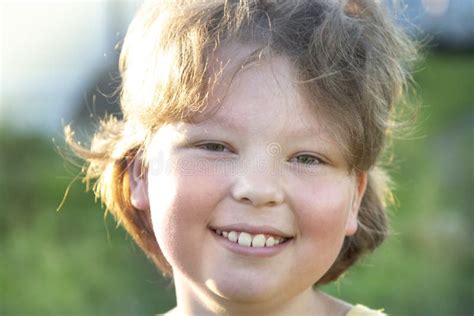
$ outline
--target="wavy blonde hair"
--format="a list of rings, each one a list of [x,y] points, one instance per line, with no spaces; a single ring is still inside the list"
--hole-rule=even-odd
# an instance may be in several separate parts
[[[351,170],[369,171],[368,187],[362,201],[358,217],[359,227],[355,234],[346,238],[340,253],[333,265],[316,284],[323,284],[336,279],[363,255],[379,246],[388,234],[386,208],[390,195],[389,178],[379,164],[388,136],[395,126],[393,115],[407,89],[410,80],[409,71],[417,52],[412,41],[398,29],[378,1],[362,0],[304,0],[282,1],[249,0],[231,1],[220,0],[204,1],[183,0],[178,1],[153,1],[143,5],[132,22],[125,38],[120,58],[122,119],[108,117],[102,121],[92,140],[90,147],[83,147],[75,142],[73,132],[68,126],[65,131],[66,140],[76,154],[87,162],[84,180],[88,183],[94,180],[94,192],[145,253],[165,275],[171,276],[171,267],[162,254],[154,234],[149,211],[135,210],[130,201],[128,166],[139,151],[145,150],[150,136],[165,123],[191,120],[194,114],[205,109],[210,87],[219,79],[211,77],[209,69],[211,57],[219,48],[231,43],[252,44],[261,48],[256,53],[260,56],[264,52],[287,57],[295,67],[300,91],[314,110],[328,116],[340,140]]]

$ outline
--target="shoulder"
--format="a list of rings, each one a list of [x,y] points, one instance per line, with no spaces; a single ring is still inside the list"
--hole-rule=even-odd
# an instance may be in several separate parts
[[[350,309],[346,315],[347,316],[385,316],[388,314],[383,313],[383,309],[377,310],[373,310],[362,305],[358,304],[357,304]]]

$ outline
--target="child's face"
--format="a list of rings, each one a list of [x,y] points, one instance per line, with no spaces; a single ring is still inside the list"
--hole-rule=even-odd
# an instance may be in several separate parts
[[[148,194],[150,210],[157,241],[165,257],[172,266],[179,299],[180,291],[197,296],[197,291],[209,298],[245,302],[283,302],[309,289],[330,267],[337,257],[345,236],[353,234],[357,227],[357,212],[365,187],[366,174],[350,175],[339,146],[324,127],[325,122],[311,111],[294,86],[290,63],[285,58],[275,58],[237,74],[216,114],[196,123],[175,123],[163,127],[154,136],[149,149]],[[267,228],[282,232],[273,235],[286,235],[292,238],[277,246],[260,248],[242,246],[216,234],[215,229],[240,232],[253,229],[253,236]],[[217,103],[220,93],[218,89],[211,97],[211,103]]]

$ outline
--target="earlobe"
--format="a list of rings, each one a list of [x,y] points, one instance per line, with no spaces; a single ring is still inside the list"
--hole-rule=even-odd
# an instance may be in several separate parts
[[[346,226],[346,236],[354,235],[357,230],[358,226],[358,215],[361,203],[367,187],[368,176],[368,172],[358,172],[356,179],[356,185],[351,203],[347,221]]]
[[[130,187],[130,198],[132,206],[140,210],[149,210],[148,187],[146,175],[142,173],[142,159],[141,154],[137,154],[130,164],[129,163],[128,171]]]

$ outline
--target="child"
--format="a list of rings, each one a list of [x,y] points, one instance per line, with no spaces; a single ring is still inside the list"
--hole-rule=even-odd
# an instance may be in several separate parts
[[[120,67],[122,78],[121,103],[124,119],[109,118],[103,121],[88,150],[75,143],[70,129],[65,129],[68,142],[88,163],[86,181],[96,179],[94,190],[107,207],[164,275],[173,277],[178,305],[166,315],[383,315],[360,305],[354,306],[319,292],[318,286],[335,280],[364,254],[375,249],[387,235],[385,201],[389,195],[386,176],[378,164],[392,120],[393,107],[403,93],[408,79],[408,62],[414,53],[413,45],[392,23],[378,1],[363,0],[225,1],[182,0],[146,3],[130,25],[121,54]]]

